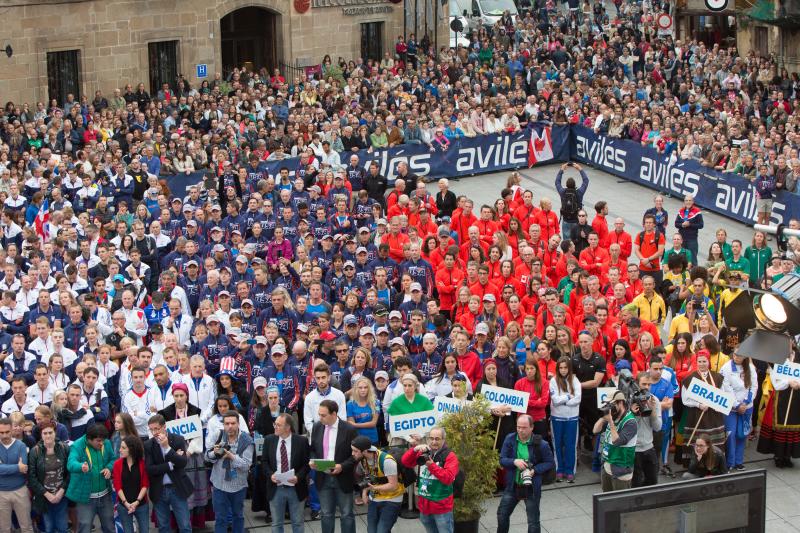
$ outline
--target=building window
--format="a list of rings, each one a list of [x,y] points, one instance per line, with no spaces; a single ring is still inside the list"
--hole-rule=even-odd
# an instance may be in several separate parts
[[[166,82],[170,87],[174,89],[178,78],[178,40],[170,41],[153,42],[148,44],[149,62],[150,92],[154,99],[162,87]]]
[[[74,101],[80,101],[80,90],[81,86],[80,77],[80,50],[66,50],[68,51],[49,52],[47,54],[48,92],[50,100],[56,100],[60,106],[66,101],[68,93],[74,95]]]
[[[384,22],[361,23],[361,55],[364,60],[370,59],[378,61],[382,59],[384,47],[383,44],[384,26]]]
[[[766,58],[769,54],[768,33],[768,28],[761,26],[756,26],[754,34],[755,42],[754,48],[759,55]]]

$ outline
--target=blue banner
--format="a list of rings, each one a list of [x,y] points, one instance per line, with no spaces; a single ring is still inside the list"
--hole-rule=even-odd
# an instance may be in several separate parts
[[[432,178],[446,177],[452,178],[528,167],[528,153],[531,134],[537,139],[547,138],[551,143],[552,159],[541,161],[542,165],[554,161],[567,161],[570,153],[570,135],[568,126],[552,126],[549,136],[545,136],[546,124],[535,124],[532,129],[527,129],[515,134],[507,133],[452,140],[448,149],[431,151],[425,144],[406,144],[388,149],[371,151],[363,150],[356,152],[362,165],[367,169],[372,161],[378,161],[381,173],[392,184],[397,175],[397,167],[400,162],[407,162],[411,173]],[[167,178],[171,191],[185,191],[187,187],[198,183],[205,177],[205,172],[196,172],[189,175],[178,175]],[[291,158],[280,161],[266,162],[266,168],[270,175],[277,175],[281,167],[288,167],[292,176],[299,164],[299,158]],[[348,164],[351,153],[344,152],[340,154],[343,166]]]
[[[408,144],[382,150],[355,152],[366,169],[373,160],[379,163],[380,173],[387,177],[390,185],[397,176],[397,165],[406,161],[412,173],[434,179],[442,177],[454,178],[529,167],[529,144],[534,137],[537,165],[574,160],[661,192],[680,197],[691,193],[700,207],[745,223],[753,223],[756,219],[756,193],[753,184],[738,175],[715,171],[693,160],[681,160],[660,154],[654,149],[629,140],[615,139],[600,135],[583,126],[551,126],[537,124],[515,135],[506,133],[453,140],[447,150],[430,151],[426,145]],[[772,222],[776,224],[800,217],[800,196],[779,190],[773,205]],[[204,171],[167,178],[170,188],[177,193],[201,181],[205,175]],[[267,162],[266,167],[270,175],[277,175],[281,167],[288,167],[292,176],[299,164],[299,158],[291,158],[281,161]],[[342,164],[347,165],[350,153],[341,153]]]
[[[571,159],[587,164],[604,171],[658,191],[680,197],[691,194],[700,207],[744,223],[756,222],[756,192],[753,184],[739,175],[721,172],[702,165],[694,160],[681,160],[660,154],[653,147],[643,147],[638,143],[629,140],[615,139],[595,134],[591,129],[581,126],[572,126]],[[778,191],[773,205],[772,220],[774,224],[785,223],[791,218],[800,218],[800,196],[784,191]]]

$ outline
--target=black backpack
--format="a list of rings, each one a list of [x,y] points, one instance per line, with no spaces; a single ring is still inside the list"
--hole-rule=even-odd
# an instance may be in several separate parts
[[[532,435],[534,446],[534,453],[535,465],[542,462],[540,447],[542,440],[542,436],[537,434]],[[546,485],[550,484],[554,482],[556,477],[556,468],[552,468],[543,474],[542,479],[542,484]]]
[[[406,467],[399,458],[401,458],[406,451],[397,447],[389,447],[384,450],[384,453],[380,455],[381,459],[381,469],[383,469],[382,463],[386,455],[391,456],[395,461],[397,465],[398,477],[398,481],[407,487],[413,485],[416,481],[417,477],[415,468]]]
[[[459,465],[459,470],[455,477],[453,484],[453,494],[456,499],[462,496],[465,483],[465,474]],[[448,454],[440,454],[436,460],[435,463],[441,467],[445,467],[444,466],[446,459],[452,452],[448,449]]]
[[[579,200],[577,190],[569,188],[564,191],[562,198],[562,202],[561,213],[563,218],[575,219],[579,210],[583,207]]]

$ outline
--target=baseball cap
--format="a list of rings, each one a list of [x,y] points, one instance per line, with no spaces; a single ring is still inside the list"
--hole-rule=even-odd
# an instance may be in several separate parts
[[[187,267],[192,266],[199,267],[199,265],[197,261],[195,260],[189,260],[186,264]]]
[[[307,333],[309,329],[308,325],[304,323],[299,323],[297,326],[297,330],[302,332]]]
[[[381,218],[376,221],[376,225],[388,225],[387,221],[385,218]]]
[[[192,212],[194,211],[194,207],[193,206],[189,204],[185,204],[182,209],[183,212]]]
[[[382,370],[379,371],[374,374],[374,379],[378,379],[382,378],[388,380],[389,376],[387,372]]]
[[[242,300],[241,305],[243,306],[247,304],[253,306],[254,304],[252,300],[248,298],[246,298]]]
[[[329,331],[325,331],[320,334],[320,338],[324,341],[332,341],[336,340],[337,336],[333,332]]]
[[[370,232],[369,228],[361,226],[363,227],[359,228],[358,233],[370,233]]]
[[[622,391],[616,391],[614,393],[609,401],[611,402],[622,401],[627,401],[627,399],[625,395]]]
[[[213,252],[224,252],[225,250],[225,246],[221,244],[215,244],[212,249]]]
[[[378,304],[376,307],[374,314],[376,316],[387,316],[388,314],[388,308],[383,304]]]
[[[333,238],[330,234],[326,234],[322,236],[321,240],[332,240]]]
[[[216,323],[220,323],[220,318],[213,314],[211,315],[209,315],[206,319],[206,323],[210,323],[214,322]]]
[[[374,446],[373,446],[370,438],[364,435],[360,435],[355,438],[351,441],[351,446],[361,451],[361,452],[368,451],[377,453],[378,449]]]
[[[192,219],[192,220],[187,221],[187,226],[194,226],[196,227],[198,225],[196,220]]]
[[[217,226],[213,226],[215,227],[212,227],[211,232],[221,232],[223,231],[221,227]]]
[[[395,337],[389,341],[389,346],[396,345],[400,345],[404,346],[405,344],[402,338],[400,337]]]
[[[153,334],[159,334],[163,333],[163,326],[158,323],[153,325],[149,328],[150,333]]]
[[[248,263],[248,259],[242,255],[241,254],[237,255],[237,256],[235,261],[247,264]]]
[[[257,336],[256,339],[256,345],[262,345],[267,346],[268,344],[266,337],[262,336]]]
[[[220,297],[226,296],[229,297],[231,296],[230,292],[226,290],[223,290],[219,292],[217,296]]]
[[[113,278],[113,281],[116,282],[120,282],[124,283],[125,282],[125,278],[121,275],[120,274],[116,274]]]
[[[402,315],[399,311],[395,310],[396,311],[391,311],[389,314],[389,319],[397,318],[402,320]]]
[[[355,265],[353,261],[349,260],[344,262],[343,268],[346,268],[351,267],[355,268]]]
[[[260,387],[266,387],[267,385],[267,381],[264,377],[260,376],[253,379],[253,388],[256,389]]]
[[[496,302],[496,298],[494,294],[489,293],[485,293],[483,297],[483,301],[485,301]]]
[[[178,197],[176,197],[172,199],[172,203],[182,203],[182,200]]]
[[[376,329],[376,335],[386,334],[388,335],[389,334],[389,330],[387,327],[383,326],[380,327]]]
[[[360,336],[367,335],[374,335],[373,329],[367,326],[365,326],[360,329],[359,334]]]
[[[276,344],[272,347],[271,351],[271,355],[280,354],[286,355],[286,349],[284,345],[282,344]]]
[[[357,254],[364,253],[368,253],[368,251],[366,247],[358,247],[356,251]]]
[[[487,324],[483,322],[480,323],[475,326],[475,334],[478,335],[482,334],[487,336],[489,332],[489,328]]]
[[[358,320],[354,315],[350,314],[351,315],[346,315],[343,320],[343,321],[345,325],[349,325],[358,324]]]
[[[417,282],[412,282],[410,285],[410,289],[412,292],[415,291],[420,291],[421,293],[422,289],[421,284]]]

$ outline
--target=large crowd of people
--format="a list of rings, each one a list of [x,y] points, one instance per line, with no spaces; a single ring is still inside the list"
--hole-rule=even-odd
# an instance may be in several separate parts
[[[240,69],[193,86],[181,77],[150,95],[141,84],[58,102],[8,103],[0,114],[0,203],[2,207],[0,334],[0,531],[8,531],[14,519],[24,533],[31,531],[31,515],[46,533],[89,532],[96,515],[107,533],[117,519],[124,531],[148,532],[151,510],[161,533],[199,528],[214,519],[217,532],[242,532],[244,507],[270,514],[278,532],[288,511],[294,533],[303,529],[303,501],[331,533],[338,507],[343,532],[354,532],[353,502],[369,505],[369,532],[390,531],[405,499],[413,499],[428,533],[451,531],[459,464],[439,427],[427,437],[395,437],[388,431],[390,418],[429,409],[437,396],[468,400],[488,385],[530,393],[526,416],[495,407],[504,496],[497,518],[503,532],[516,502],[529,497],[528,519],[538,527],[538,491],[551,466],[557,483],[574,484],[579,455],[593,456],[604,490],[655,484],[677,465],[693,477],[744,469],[744,448],[751,439],[783,469],[800,455],[798,381],[771,376],[768,365],[736,354],[745,332],[725,322],[724,311],[746,285],[764,287],[799,270],[800,243],[792,238],[786,251],[771,249],[768,235],[755,231],[751,242],[728,241],[725,229],[708,227],[690,195],[677,213],[668,213],[660,196],[642,215],[642,227],[626,228],[611,197],[588,208],[582,204],[590,180],[578,164],[563,164],[550,191],[526,190],[515,172],[495,198],[478,201],[451,191],[447,176],[419,177],[401,162],[393,182],[357,154],[413,142],[441,153],[456,138],[525,130],[536,122],[582,125],[749,178],[757,189],[759,221],[768,222],[775,191],[798,192],[798,80],[770,58],[738,55],[736,48],[657,35],[653,16],[669,5],[624,0],[609,14],[602,2],[536,2],[532,10],[471,32],[469,46],[433,50],[429,36],[401,38],[382,61],[323,58],[321,74],[311,80]],[[693,378],[730,392],[737,400],[726,417],[682,396]],[[165,430],[169,423],[198,415],[203,430],[187,439]],[[172,188],[176,174],[204,174],[185,191]],[[596,398],[599,387],[619,388],[601,412]],[[651,394],[645,402],[631,402],[632,383]],[[699,249],[700,233],[715,236],[709,250]],[[274,176],[266,166],[285,160]]]

